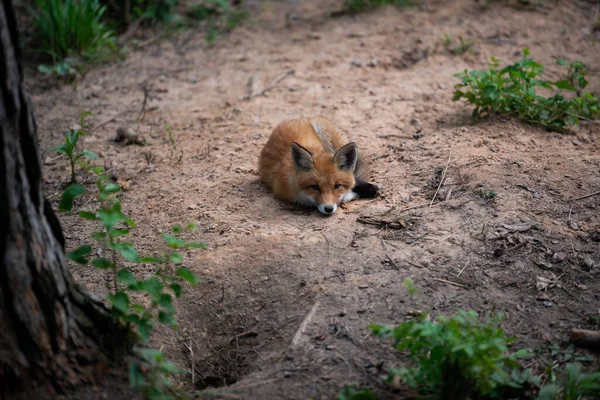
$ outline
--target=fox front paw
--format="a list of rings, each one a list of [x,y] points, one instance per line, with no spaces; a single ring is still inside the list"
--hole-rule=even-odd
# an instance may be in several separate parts
[[[373,198],[377,196],[379,188],[375,185],[364,181],[358,181],[352,190],[355,193],[362,198]]]

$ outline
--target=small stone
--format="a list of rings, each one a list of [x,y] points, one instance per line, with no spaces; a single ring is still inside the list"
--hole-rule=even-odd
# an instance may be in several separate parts
[[[365,289],[369,288],[369,285],[363,284],[361,285],[359,285],[359,289]]]
[[[291,377],[292,375],[292,373],[291,372],[286,370],[285,372],[284,370],[284,377],[287,378]]]
[[[562,262],[567,258],[567,254],[563,252],[556,252],[552,257],[552,259],[557,262]]]
[[[352,65],[356,67],[362,67],[366,65],[366,62],[364,60],[360,59],[356,59],[352,61]]]
[[[343,311],[341,311],[337,314],[339,317],[343,317],[347,315],[347,313],[344,309]]]
[[[188,209],[190,210],[194,210],[198,208],[198,205],[196,204],[190,204],[189,206],[188,204]]]
[[[541,303],[545,306],[549,308],[553,307],[553,303],[549,301],[544,301]]]
[[[326,350],[334,350],[335,348],[335,346],[333,345],[327,345],[326,348]]]
[[[568,224],[569,228],[570,228],[575,231],[578,231],[579,229],[579,228],[578,224],[573,221],[569,221]]]
[[[590,256],[586,256],[583,262],[588,271],[591,271],[594,267],[594,261]]]

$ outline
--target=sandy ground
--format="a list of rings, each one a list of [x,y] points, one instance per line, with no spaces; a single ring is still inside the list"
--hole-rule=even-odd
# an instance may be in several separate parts
[[[77,86],[59,86],[31,72],[29,84],[38,116],[41,148],[56,145],[84,108],[93,111],[93,127],[82,143],[102,156],[98,162],[128,187],[121,197],[125,211],[139,224],[132,238],[141,253],[150,254],[162,248],[160,235],[176,223],[197,222],[200,228],[188,238],[208,243],[209,249],[188,252],[186,265],[202,278],[202,285],[187,289],[178,303],[179,332],[160,329],[151,343],[166,350],[173,361],[195,374],[194,386],[204,397],[314,399],[332,398],[345,383],[369,384],[383,399],[397,396],[383,381],[381,366],[401,365],[404,359],[370,336],[368,323],[394,324],[407,319],[414,310],[430,310],[433,315],[451,315],[458,308],[505,312],[505,331],[517,337],[517,346],[537,347],[562,342],[571,327],[594,328],[589,317],[600,312],[600,195],[576,201],[569,200],[600,190],[600,125],[582,125],[571,135],[551,133],[513,121],[500,118],[472,123],[469,108],[451,101],[456,72],[484,67],[492,54],[507,63],[519,59],[522,48],[528,46],[536,59],[548,67],[547,76],[555,79],[562,70],[553,62],[557,56],[589,64],[590,91],[600,93],[600,50],[591,28],[595,5],[588,2],[549,1],[534,7],[519,7],[511,2],[492,2],[487,9],[465,1],[430,1],[417,10],[385,8],[355,16],[330,17],[327,12],[340,8],[340,2],[300,2],[299,19],[286,27],[287,2],[254,2],[254,24],[239,28],[209,49],[200,31],[190,29],[131,53],[125,61],[93,69]],[[284,119],[323,114],[354,138],[372,166],[374,182],[382,186],[381,198],[351,202],[329,218],[310,210],[301,210],[274,200],[257,179],[257,156],[273,128]],[[51,155],[44,160],[47,191],[55,206],[69,176],[66,162]],[[96,227],[72,214],[60,214],[70,250],[86,242]],[[444,33],[475,38],[475,53],[451,56],[440,43]],[[103,296],[106,279],[94,268],[72,265],[73,275],[91,290]],[[131,125],[151,143],[147,146],[127,146],[112,142],[119,125]],[[398,230],[361,223],[362,216],[404,225]],[[286,77],[265,94],[243,99],[250,91],[259,92],[283,73]],[[140,278],[154,272],[154,266],[139,264],[131,267]],[[403,282],[410,276],[419,292],[412,299]],[[149,92],[147,109],[137,122],[146,86]],[[448,170],[433,205],[429,206],[446,165]],[[77,206],[94,207],[93,195],[86,195]],[[81,172],[81,179],[93,190],[93,181]],[[542,373],[544,366],[538,359],[531,367]],[[550,283],[543,291],[538,290],[541,277]],[[165,124],[171,124],[174,146],[170,141]],[[497,194],[492,200],[480,197],[480,192]],[[181,384],[192,385],[188,376]]]

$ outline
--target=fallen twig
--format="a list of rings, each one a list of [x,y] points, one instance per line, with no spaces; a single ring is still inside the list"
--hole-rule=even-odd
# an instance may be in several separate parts
[[[140,119],[146,110],[147,102],[149,93],[149,89],[148,85],[144,84],[143,90],[144,94],[142,105],[142,106],[138,115],[135,121],[137,123]]]
[[[289,70],[280,74],[276,77],[273,80],[270,84],[259,92],[254,94],[250,94],[245,97],[244,99],[246,100],[250,100],[251,98],[264,95],[267,92],[271,90],[276,87],[279,83],[287,77],[291,75],[295,74],[295,70]]]
[[[293,338],[291,345],[293,349],[297,348],[301,341],[304,332],[307,326],[310,322],[314,316],[319,306],[319,301],[316,301],[309,312],[301,323],[298,329]]]
[[[442,279],[436,278],[431,278],[434,280],[445,283],[459,287],[464,288],[465,288],[466,290],[467,286],[454,282]]]
[[[454,145],[454,142],[451,147],[448,159],[441,177],[440,182],[434,195],[429,205],[430,207],[432,206],[439,191],[445,179],[447,171],[451,158]]]
[[[357,218],[357,221],[365,224],[392,229],[398,230],[407,228],[407,226],[405,222],[399,219],[394,221],[390,219],[377,219],[373,217],[365,216],[361,216]]]
[[[457,275],[457,277],[461,277],[460,276],[470,263],[470,261],[467,261],[467,262],[464,266],[459,272]]]
[[[600,195],[600,191],[597,191],[586,195],[571,199],[568,201],[576,201],[584,199],[598,195]]]
[[[391,263],[396,269],[396,270],[400,270],[400,268],[387,253],[386,256]]]
[[[95,131],[108,124],[115,121],[116,119],[116,117],[113,117],[96,126],[92,127],[92,128],[90,131],[90,133]]]

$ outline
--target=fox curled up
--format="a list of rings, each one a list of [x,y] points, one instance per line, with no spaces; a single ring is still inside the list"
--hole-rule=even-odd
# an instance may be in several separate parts
[[[269,187],[276,198],[303,206],[316,207],[322,214],[333,214],[341,202],[350,201],[356,198],[372,198],[377,195],[378,187],[368,182],[368,167],[359,153],[356,144],[352,142],[347,143],[340,132],[331,121],[321,115],[316,117],[297,119],[281,123],[274,130],[260,155],[259,172],[261,181]]]

